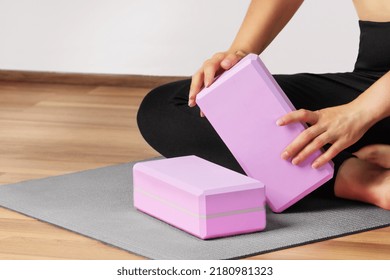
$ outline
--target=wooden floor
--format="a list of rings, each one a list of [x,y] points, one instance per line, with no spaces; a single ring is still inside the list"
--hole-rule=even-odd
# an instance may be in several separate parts
[[[0,82],[0,184],[12,183],[62,174],[153,157],[159,154],[149,147],[138,132],[135,119],[137,109],[143,97],[150,89],[144,88],[105,87],[45,84]],[[143,259],[141,257],[65,230],[5,209],[0,208],[0,259]],[[257,256],[250,259],[390,259],[390,227],[380,229]]]

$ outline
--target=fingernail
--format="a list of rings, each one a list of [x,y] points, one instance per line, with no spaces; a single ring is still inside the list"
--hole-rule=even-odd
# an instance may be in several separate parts
[[[287,151],[284,151],[281,156],[282,159],[287,160],[289,157],[289,155]]]
[[[231,61],[227,60],[223,60],[221,63],[222,66],[225,67],[230,67],[231,65]]]
[[[295,157],[292,161],[293,166],[294,165],[298,165],[300,161],[300,158],[299,157]]]
[[[191,107],[193,107],[193,101],[191,100],[188,101],[188,106]]]
[[[281,126],[285,123],[280,119],[279,118],[276,122],[276,124],[279,126]]]
[[[319,167],[319,163],[320,162],[317,161],[313,162],[312,167],[313,169],[317,169]]]

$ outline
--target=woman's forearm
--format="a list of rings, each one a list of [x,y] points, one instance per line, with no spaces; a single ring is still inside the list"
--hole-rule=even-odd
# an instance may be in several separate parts
[[[350,104],[356,106],[362,117],[362,121],[366,122],[370,127],[379,121],[385,118],[390,116],[390,70],[357,98]]]
[[[230,48],[233,51],[242,51],[246,53],[255,53],[259,54],[267,47],[293,16],[303,2],[303,0],[252,0],[249,7],[246,15],[237,35],[236,36]]]

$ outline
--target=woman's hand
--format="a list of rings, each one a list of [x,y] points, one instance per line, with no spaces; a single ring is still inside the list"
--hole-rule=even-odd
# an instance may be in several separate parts
[[[366,116],[355,106],[350,103],[349,104],[327,108],[316,111],[311,111],[302,109],[288,113],[277,121],[278,125],[282,126],[297,122],[305,122],[312,125],[301,133],[282,153],[281,157],[284,159],[292,158],[292,164],[296,165],[307,159],[311,154],[320,149],[327,144],[331,144],[330,148],[315,160],[312,164],[312,168],[319,168],[336,156],[341,151],[358,141],[371,126]]]
[[[220,52],[215,54],[209,59],[204,62],[202,66],[192,77],[189,95],[189,100],[188,105],[193,108],[196,104],[196,96],[200,91],[204,87],[210,86],[213,82],[215,77],[218,75],[234,66],[236,63],[246,56],[246,53],[242,51],[228,51],[224,52]],[[203,114],[201,111],[201,117]]]

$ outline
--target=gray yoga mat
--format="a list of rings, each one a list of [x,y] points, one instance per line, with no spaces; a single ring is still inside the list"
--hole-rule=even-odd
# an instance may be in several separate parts
[[[137,212],[132,205],[132,167],[134,163],[129,163],[53,177],[0,186],[0,205],[19,212],[129,251],[153,259],[233,259],[300,245],[344,235],[390,225],[390,212],[365,204],[342,200],[331,200],[315,198],[304,199],[283,214],[275,214],[268,212],[266,230],[262,232],[204,241],[190,235],[145,214]]]

